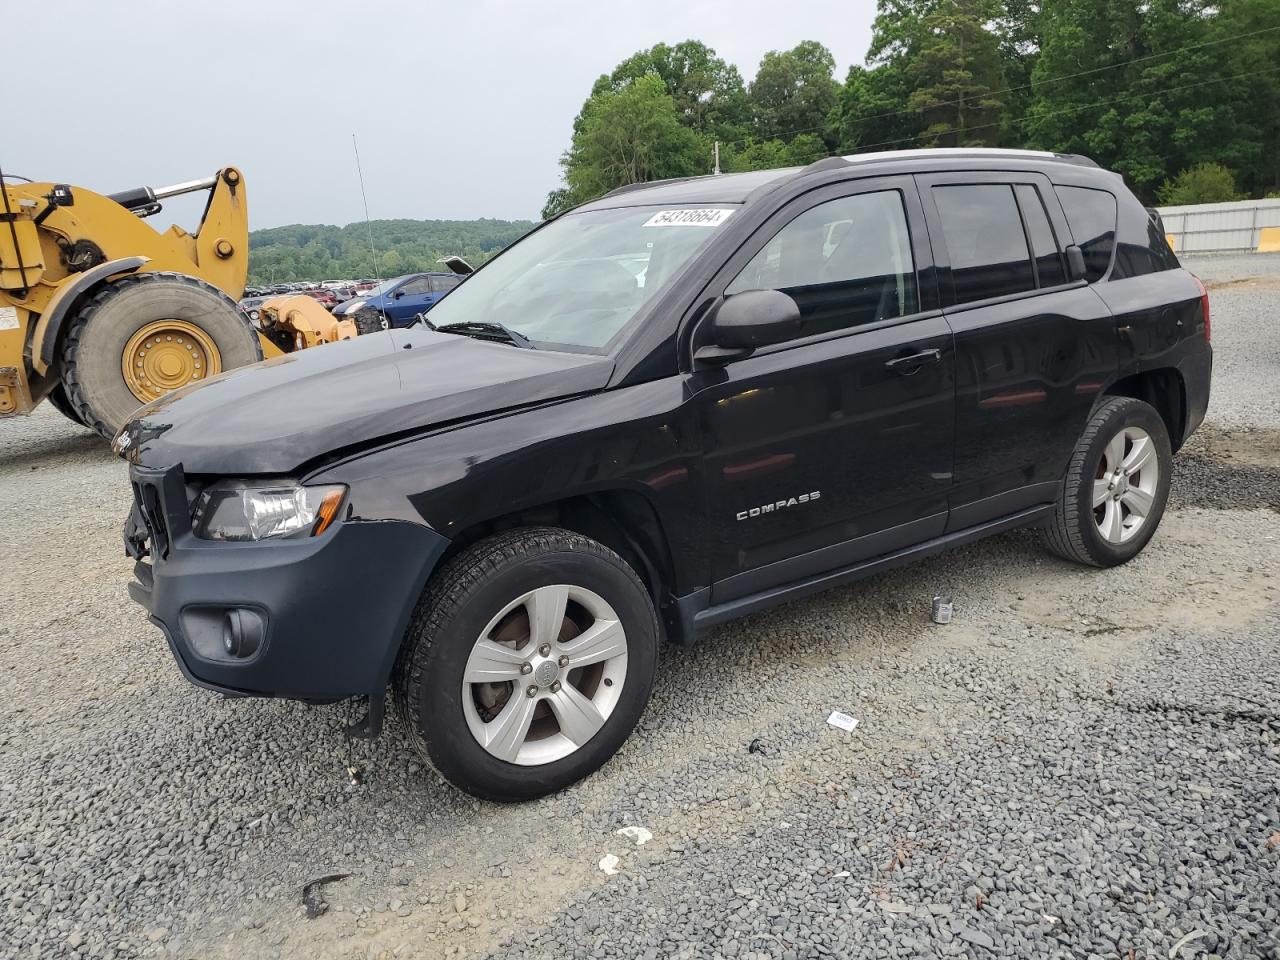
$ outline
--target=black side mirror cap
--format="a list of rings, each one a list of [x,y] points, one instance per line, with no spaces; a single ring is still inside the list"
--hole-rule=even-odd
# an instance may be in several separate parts
[[[1086,263],[1082,249],[1077,244],[1070,244],[1065,249],[1066,262],[1068,278],[1072,282],[1085,279],[1087,274]]]
[[[749,354],[759,347],[787,341],[799,335],[802,328],[801,311],[794,299],[779,290],[751,290],[729,296],[720,302],[708,317],[708,343],[697,351],[697,359],[719,364]]]

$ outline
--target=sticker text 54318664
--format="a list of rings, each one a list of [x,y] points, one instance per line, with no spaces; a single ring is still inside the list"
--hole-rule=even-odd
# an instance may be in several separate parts
[[[699,227],[715,227],[726,221],[734,211],[730,209],[708,208],[699,209],[689,208],[660,210],[642,225],[646,227],[684,226]]]

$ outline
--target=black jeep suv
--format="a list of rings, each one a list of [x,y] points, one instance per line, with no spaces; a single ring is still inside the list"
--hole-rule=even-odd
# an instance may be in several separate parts
[[[377,733],[388,684],[419,747],[449,781],[481,797],[510,801],[558,790],[598,768],[624,743],[649,698],[660,636],[685,644],[708,626],[1017,526],[1037,525],[1056,554],[1100,567],[1127,562],[1151,540],[1166,504],[1173,453],[1204,418],[1212,358],[1205,288],[1181,268],[1153,219],[1117,176],[1080,157],[1020,151],[938,150],[831,158],[806,167],[624,187],[542,225],[475,273],[414,326],[274,359],[189,388],[142,409],[115,440],[130,466],[135,505],[125,532],[138,577],[130,589],[162,630],[188,680],[225,693],[330,702],[365,695],[370,710],[358,733]]]

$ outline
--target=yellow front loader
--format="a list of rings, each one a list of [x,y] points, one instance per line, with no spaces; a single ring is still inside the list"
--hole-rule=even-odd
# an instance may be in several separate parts
[[[312,332],[325,321],[317,315],[308,329],[291,329],[285,316],[271,336],[255,328],[235,305],[243,292],[248,266],[248,216],[243,176],[229,166],[210,178],[157,189],[143,187],[108,196],[65,184],[22,182],[0,178],[0,417],[29,413],[46,398],[67,416],[111,439],[137,407],[180,387],[244,364],[343,336],[331,332],[324,338]],[[160,211],[164,198],[207,190],[205,212],[194,234],[174,225],[161,234],[143,220]]]

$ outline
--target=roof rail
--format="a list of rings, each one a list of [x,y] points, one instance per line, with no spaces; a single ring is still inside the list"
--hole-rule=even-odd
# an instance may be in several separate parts
[[[975,147],[945,147],[910,149],[857,153],[831,159],[855,163],[890,160],[926,159],[937,157],[1002,157],[1010,159],[1033,159],[1054,160],[1094,167],[1098,166],[1094,161],[1081,155],[1011,148]],[[805,171],[827,169],[826,161],[821,160],[806,167]]]

